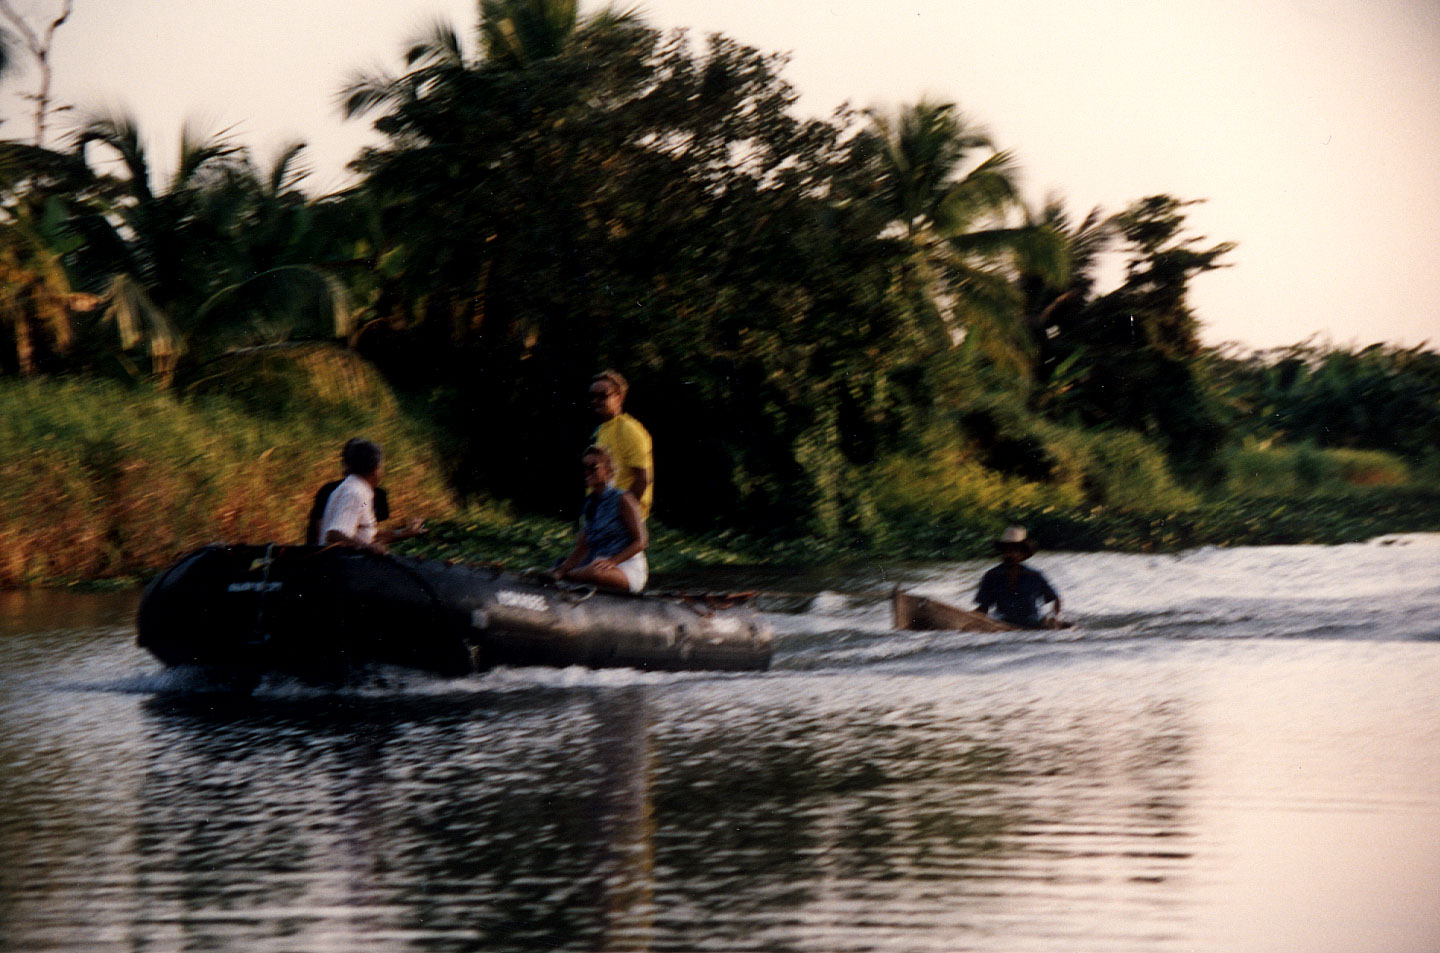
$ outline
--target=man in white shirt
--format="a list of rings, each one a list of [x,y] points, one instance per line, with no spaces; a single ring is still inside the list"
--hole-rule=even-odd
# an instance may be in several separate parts
[[[320,521],[319,540],[324,545],[336,544],[366,549],[383,554],[388,551],[388,544],[424,533],[423,520],[415,519],[402,528],[394,530],[379,530],[375,512],[375,490],[384,476],[383,454],[379,446],[368,440],[355,438],[347,442],[342,452],[342,461],[346,476],[330,495]]]

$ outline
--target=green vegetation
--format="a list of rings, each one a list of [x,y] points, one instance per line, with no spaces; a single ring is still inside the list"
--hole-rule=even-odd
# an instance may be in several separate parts
[[[1425,349],[1296,347],[1250,356],[1203,348],[1189,283],[1231,263],[1234,247],[1190,235],[1186,200],[1163,194],[1075,217],[1059,199],[1027,204],[1014,156],[954,104],[927,100],[889,110],[799,118],[780,58],[725,38],[659,33],[632,12],[581,13],[569,0],[484,0],[474,50],[444,23],[402,45],[401,71],[354,75],[342,91],[346,112],[373,121],[382,141],[355,158],[356,185],[340,194],[312,198],[303,191],[303,144],[261,162],[234,139],[186,130],[175,169],[157,175],[136,122],[122,114],[82,114],[63,148],[0,142],[0,494],[0,584],[148,572],[186,545],[214,538],[294,539],[314,487],[333,475],[339,443],[363,431],[389,448],[397,510],[441,517],[423,552],[521,563],[565,545],[577,496],[574,457],[594,425],[583,402],[586,382],[601,367],[618,367],[634,382],[627,408],[649,427],[657,443],[656,562],[976,554],[1003,523],[1025,519],[1047,546],[1165,548],[1198,543],[1351,539],[1356,532],[1433,528],[1440,463],[1440,355]],[[1108,258],[1125,265],[1118,286],[1102,290],[1097,275]]]
[[[0,381],[0,586],[136,575],[158,569],[186,549],[214,540],[302,541],[311,490],[338,474],[338,446],[356,432],[371,434],[391,448],[393,463],[388,481],[397,513],[445,511],[450,497],[431,450],[416,438],[417,426],[396,410],[383,382],[364,389],[354,384],[373,372],[352,356],[336,351],[330,374],[313,373],[336,384],[328,393],[316,388],[281,418],[260,414],[212,380],[207,394],[187,396],[95,380]],[[323,364],[310,355],[309,371]]]

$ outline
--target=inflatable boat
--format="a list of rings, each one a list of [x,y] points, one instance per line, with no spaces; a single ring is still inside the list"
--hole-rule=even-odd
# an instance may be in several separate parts
[[[168,666],[193,665],[235,674],[241,683],[273,670],[317,681],[340,681],[351,670],[369,664],[402,666],[445,676],[460,676],[502,665],[625,667],[653,670],[755,671],[769,666],[773,634],[770,626],[747,606],[747,596],[685,593],[629,594],[553,582],[541,576],[445,562],[381,555],[349,548],[274,545],[207,546],[182,557],[148,584],[137,611],[138,643]]]

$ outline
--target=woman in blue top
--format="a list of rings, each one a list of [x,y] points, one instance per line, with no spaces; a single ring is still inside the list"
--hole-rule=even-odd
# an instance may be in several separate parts
[[[1023,527],[1013,526],[1006,529],[995,545],[1002,558],[1002,563],[986,572],[982,578],[976,598],[976,610],[985,614],[995,607],[997,617],[1010,624],[1027,628],[1064,627],[1059,618],[1061,599],[1042,574],[1021,564],[1037,551],[1035,545],[1029,540]],[[1053,614],[1047,619],[1041,619],[1039,605],[1043,602],[1054,602]]]
[[[618,490],[611,483],[615,468],[605,448],[590,446],[581,457],[585,483],[589,491],[583,511],[584,526],[572,552],[551,574],[570,581],[635,592],[642,591],[648,578],[648,567],[644,551],[648,543],[648,535],[639,505],[632,495]]]

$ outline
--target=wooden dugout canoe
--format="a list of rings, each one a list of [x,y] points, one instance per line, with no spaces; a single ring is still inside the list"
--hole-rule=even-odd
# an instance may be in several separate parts
[[[931,598],[901,591],[897,586],[892,593],[894,627],[898,630],[925,630],[985,632],[1015,631],[1018,627],[995,619],[982,613],[961,609]]]

